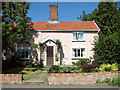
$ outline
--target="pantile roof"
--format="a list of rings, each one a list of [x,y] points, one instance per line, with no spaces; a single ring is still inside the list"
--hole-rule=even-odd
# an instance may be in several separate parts
[[[32,29],[34,30],[41,31],[69,31],[73,30],[71,31],[76,30],[85,30],[88,31],[86,30],[91,31],[98,30],[99,32],[99,28],[94,21],[60,21],[57,23],[50,23],[47,21],[43,22],[33,22],[32,21],[33,25]]]

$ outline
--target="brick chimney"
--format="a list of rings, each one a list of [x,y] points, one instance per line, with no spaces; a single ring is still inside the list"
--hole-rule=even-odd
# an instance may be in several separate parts
[[[58,5],[52,5],[48,6],[50,7],[50,21],[57,21],[58,19]]]

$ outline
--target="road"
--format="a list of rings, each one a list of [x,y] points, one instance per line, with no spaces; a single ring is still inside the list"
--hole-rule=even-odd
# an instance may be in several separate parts
[[[2,88],[118,88],[118,87],[104,86],[99,86],[91,85],[93,86],[87,85],[89,86],[78,85],[80,86],[76,85],[77,86],[73,85],[65,85],[67,86],[59,85],[41,85],[37,84],[39,85],[36,85],[32,84],[34,85],[28,84],[30,85],[20,84],[2,84]]]

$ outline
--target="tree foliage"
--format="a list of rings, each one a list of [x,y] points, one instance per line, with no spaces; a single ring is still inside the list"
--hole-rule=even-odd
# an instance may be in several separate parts
[[[30,4],[26,2],[2,2],[2,49],[5,53],[5,51],[7,52],[9,50],[13,52],[15,51],[15,47],[14,49],[15,46],[14,46],[16,42],[18,39],[21,40],[27,38],[31,37],[30,36],[29,26],[28,22],[29,23],[31,19],[28,16],[27,18],[27,14],[29,7]]]
[[[62,47],[61,41],[57,39],[56,42],[57,47],[58,51],[59,53]]]
[[[85,14],[85,11],[83,11],[83,15],[79,15],[81,16],[76,18],[83,21],[90,21],[90,15],[92,14]]]
[[[84,13],[83,12],[83,16],[79,16],[81,17],[79,19],[83,21],[85,20],[86,21],[90,21],[95,20],[95,21],[100,29],[99,36],[99,37],[96,41],[95,39],[94,46],[96,46],[92,49],[95,51],[95,55],[94,56],[96,61],[97,61],[102,64],[103,63],[114,63],[119,61],[119,56],[120,52],[119,51],[120,47],[119,42],[120,24],[120,8],[118,8],[118,3],[113,1],[111,2],[101,2],[99,3],[97,8],[90,14],[89,15]]]
[[[105,64],[110,63],[108,64],[117,63],[119,60],[119,50],[120,48],[118,40],[119,39],[118,34],[119,33],[114,33],[113,35],[105,36],[103,40],[104,41],[97,41],[99,40],[95,41],[94,46],[95,44],[95,48],[92,49],[95,51],[95,55],[94,55],[96,62],[97,60],[100,64],[107,63]]]
[[[36,44],[32,44],[33,47],[39,49],[42,54],[45,50],[46,44],[47,43],[40,43]]]

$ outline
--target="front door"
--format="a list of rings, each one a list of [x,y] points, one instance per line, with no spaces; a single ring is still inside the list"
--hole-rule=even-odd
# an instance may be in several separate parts
[[[53,46],[47,46],[47,66],[53,65]]]

